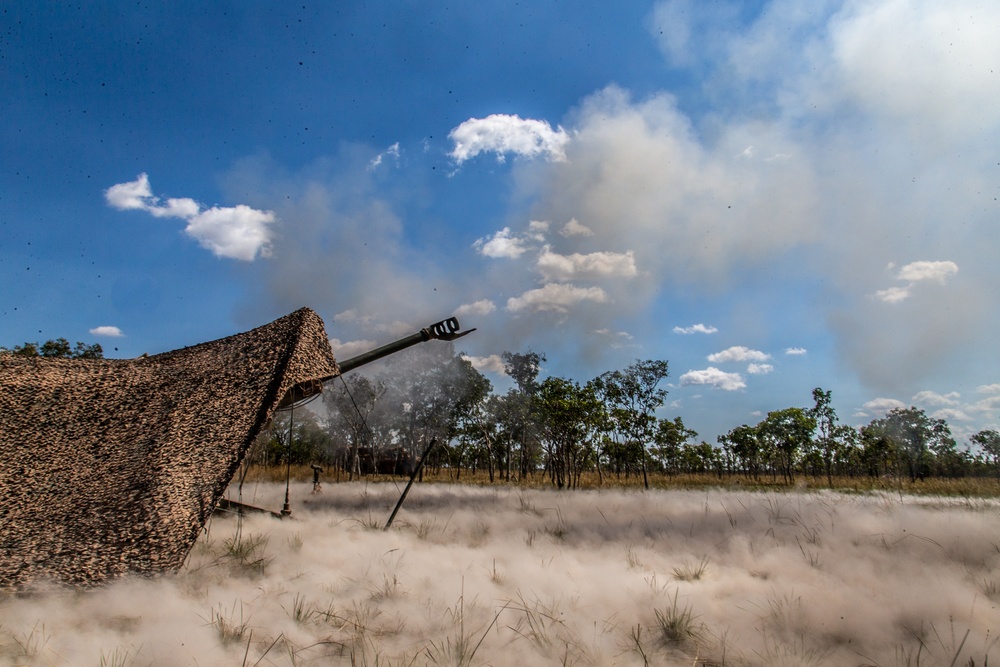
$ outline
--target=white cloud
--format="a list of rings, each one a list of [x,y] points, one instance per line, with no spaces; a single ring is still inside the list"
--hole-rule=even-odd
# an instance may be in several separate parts
[[[494,152],[501,162],[507,153],[512,153],[526,157],[544,156],[550,160],[559,161],[565,160],[565,147],[569,140],[569,136],[561,127],[554,131],[546,121],[523,119],[516,115],[494,114],[483,119],[471,118],[450,131],[449,137],[455,144],[450,156],[459,164],[483,152]]]
[[[189,235],[198,240],[201,246],[210,250],[217,256],[250,261],[254,260],[258,254],[264,258],[271,255],[269,242],[271,234],[268,225],[276,220],[274,214],[268,211],[260,211],[244,205],[238,205],[234,207],[214,207],[191,217],[185,230]]]
[[[276,221],[274,212],[254,209],[245,205],[238,205],[234,207],[213,207],[203,211],[201,205],[189,198],[168,198],[164,203],[152,194],[147,174],[141,173],[135,181],[114,185],[105,191],[105,198],[109,206],[121,210],[143,210],[158,218],[178,218],[188,221],[184,232],[198,241],[201,246],[212,251],[217,256],[252,262],[257,256],[270,257],[271,230],[268,226]]]
[[[370,161],[369,166],[369,170],[373,170],[380,166],[386,157],[393,157],[398,161],[401,153],[400,150],[400,146],[399,142],[396,142]]]
[[[911,400],[915,403],[934,406],[953,406],[958,405],[958,398],[960,398],[960,394],[956,392],[952,392],[944,395],[931,391],[924,390],[913,396]]]
[[[514,313],[522,310],[567,312],[571,306],[587,301],[602,303],[606,302],[608,298],[605,292],[597,287],[584,288],[562,283],[550,283],[541,288],[530,290],[517,297],[508,298],[506,309]]]
[[[746,384],[741,375],[737,373],[728,373],[714,367],[710,367],[703,370],[695,370],[689,371],[680,377],[680,382],[682,386],[698,385],[709,385],[714,388],[729,391],[737,391],[745,388]]]
[[[506,375],[503,362],[500,356],[496,354],[483,357],[463,355],[463,358],[470,362],[475,369],[482,372],[490,372],[502,375]]]
[[[124,335],[118,326],[99,326],[89,330],[90,334],[98,336],[115,337],[124,337]]]
[[[908,285],[904,287],[895,286],[882,290],[876,291],[873,296],[877,299],[887,303],[898,303],[912,296],[912,290],[919,282],[935,282],[939,284],[944,284],[949,276],[955,275],[958,271],[957,263],[950,261],[915,261],[900,268],[896,275],[896,279],[908,281]],[[893,262],[886,267],[890,270],[895,267]]]
[[[616,276],[630,278],[638,274],[633,253],[596,252],[587,254],[578,254],[562,255],[552,252],[549,246],[545,246],[537,260],[536,266],[546,281],[566,281],[581,278],[595,278]]]
[[[674,333],[686,335],[697,334],[695,333],[710,335],[718,332],[717,328],[710,325],[706,325],[702,323],[699,323],[688,327],[675,326],[673,330]]]
[[[875,298],[886,303],[898,303],[910,297],[911,293],[909,288],[897,287],[891,287],[886,289],[876,291],[874,295]]]
[[[545,236],[548,232],[551,224],[547,221],[532,220],[529,223],[527,236],[532,239],[539,242],[544,242]]]
[[[943,284],[948,276],[954,275],[958,272],[958,268],[957,264],[951,261],[917,261],[906,265],[901,268],[897,275],[898,279],[912,282],[925,281],[933,281]]]
[[[474,246],[483,256],[494,258],[509,258],[514,259],[519,257],[528,250],[523,239],[514,236],[509,228],[505,227],[488,239],[484,237],[474,242]]]
[[[466,315],[481,316],[488,315],[496,310],[496,304],[491,300],[487,299],[483,299],[472,303],[460,305],[453,313],[455,317],[462,317]]]
[[[967,407],[967,409],[978,412],[991,412],[995,410],[1000,410],[1000,395],[994,395],[979,401]]]
[[[706,325],[702,323],[700,323],[687,327],[674,326],[673,332],[677,334],[690,335],[695,333],[710,335],[718,332],[717,328],[710,325]]]
[[[793,356],[799,356],[806,355],[808,351],[804,348],[796,347],[785,348],[784,352],[786,355]]]
[[[566,237],[580,236],[585,237],[590,237],[594,235],[594,231],[578,222],[576,218],[572,218],[560,229],[560,234]]]
[[[712,363],[735,362],[760,361],[766,361],[770,359],[770,355],[758,350],[753,350],[743,346],[734,346],[720,352],[709,355],[706,359]]]
[[[863,405],[863,409],[867,412],[883,415],[896,408],[907,408],[906,404],[898,400],[889,398],[880,397],[872,400]]]
[[[982,393],[995,394],[1000,393],[1000,384],[992,384],[988,385],[981,385],[976,389],[977,393]]]
[[[761,375],[771,373],[774,369],[773,365],[767,364],[760,364],[752,363],[748,365],[747,372],[752,375]]]
[[[109,205],[120,210],[141,209],[146,209],[150,206],[150,202],[153,198],[147,174],[141,173],[135,181],[113,185],[105,191],[105,198]]]
[[[932,412],[929,416],[935,419],[942,419],[948,422],[970,421],[971,419],[966,413],[961,410],[953,408],[946,408]]]
[[[342,341],[335,338],[329,338],[331,347],[335,357],[338,361],[343,361],[363,353],[374,349],[379,346],[377,342],[369,340]]]

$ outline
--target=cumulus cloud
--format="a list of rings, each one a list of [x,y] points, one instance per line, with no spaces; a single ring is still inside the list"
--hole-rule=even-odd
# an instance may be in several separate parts
[[[898,400],[890,398],[880,397],[867,402],[863,405],[863,409],[867,412],[885,416],[883,415],[894,409],[906,409],[906,404]]]
[[[773,365],[767,364],[760,364],[752,363],[748,365],[747,372],[752,375],[762,375],[771,373],[774,369]]]
[[[943,395],[929,390],[924,390],[913,396],[911,400],[915,403],[920,404],[934,406],[954,406],[959,404],[960,393],[952,392]]]
[[[90,334],[98,336],[115,337],[124,337],[124,334],[119,327],[106,325],[96,327],[89,330]]]
[[[453,313],[455,317],[462,317],[466,315],[481,316],[488,315],[496,310],[496,304],[491,300],[487,299],[483,299],[467,304],[461,304]]]
[[[982,393],[993,394],[1000,393],[1000,384],[992,384],[988,385],[981,385],[976,388],[977,393]]]
[[[506,258],[517,259],[529,249],[524,238],[514,236],[510,228],[505,227],[497,232],[492,237],[479,239],[473,243],[478,252],[484,256],[492,258]]]
[[[584,302],[605,303],[608,299],[607,294],[600,287],[580,287],[569,284],[559,283],[549,283],[541,288],[529,290],[519,296],[508,299],[506,309],[511,312],[526,311],[543,311],[568,312],[571,306]]]
[[[768,361],[772,356],[761,351],[755,350],[742,346],[733,346],[723,351],[709,355],[707,358],[711,363],[759,361]]]
[[[955,275],[958,271],[958,265],[951,261],[916,261],[903,266],[897,274],[898,279],[912,282],[925,281],[932,281],[943,284],[949,276]]]
[[[932,412],[929,416],[936,419],[941,419],[950,422],[959,422],[970,421],[971,419],[963,410],[952,408],[946,408]]]
[[[448,134],[454,145],[450,155],[459,164],[484,152],[495,152],[498,160],[503,161],[506,154],[511,153],[529,158],[540,156],[557,161],[565,160],[565,146],[570,136],[560,127],[554,131],[546,120],[523,119],[516,115],[494,114],[484,118],[473,118],[463,122]]]
[[[604,277],[617,277],[632,278],[638,273],[633,252],[620,253],[608,252],[596,252],[585,254],[574,253],[569,255],[562,255],[552,252],[549,246],[545,246],[537,259],[536,266],[546,281],[567,281],[577,279],[592,279]]]
[[[710,325],[706,325],[702,323],[698,323],[687,327],[675,326],[672,331],[677,334],[687,335],[696,334],[703,334],[710,335],[718,332],[717,328]]]
[[[191,198],[169,198],[164,201],[153,195],[147,174],[141,173],[135,181],[113,185],[105,191],[105,198],[108,205],[119,210],[143,210],[158,218],[179,218],[187,221],[186,234],[198,241],[201,246],[211,251],[217,256],[247,261],[270,256],[272,232],[269,226],[277,220],[275,214],[270,211],[258,210],[242,204],[234,207],[213,207],[205,209]]]
[[[726,391],[736,391],[746,388],[746,384],[742,376],[738,373],[732,373],[726,372],[714,367],[710,367],[702,370],[691,370],[684,374],[680,378],[680,382],[682,386],[696,385],[709,385],[716,389],[720,389]]]
[[[560,230],[560,234],[566,237],[572,237],[576,236],[583,237],[590,237],[594,235],[594,231],[580,223],[574,218],[571,218]]]
[[[786,355],[793,356],[799,356],[806,355],[808,351],[804,348],[796,347],[785,348],[784,352]]]

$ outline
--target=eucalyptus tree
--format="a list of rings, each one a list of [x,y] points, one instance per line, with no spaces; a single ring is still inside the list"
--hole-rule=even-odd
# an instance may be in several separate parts
[[[23,356],[33,357],[38,356],[52,358],[79,359],[104,359],[102,346],[96,343],[88,345],[79,341],[73,347],[65,338],[61,338],[47,340],[45,343],[27,342],[9,349],[0,345],[0,353],[8,353]]]
[[[764,462],[763,443],[757,427],[744,424],[731,430],[726,434],[718,436],[717,440],[722,445],[724,450],[731,452],[736,464],[747,478],[759,480],[761,469]]]
[[[360,460],[362,449],[376,450],[380,438],[375,435],[380,434],[385,438],[389,437],[392,429],[385,412],[379,409],[383,407],[382,400],[388,390],[384,382],[373,380],[362,374],[352,373],[328,384],[322,395],[327,412],[327,426],[330,437],[335,443],[339,440],[345,444],[342,450],[344,466],[349,471],[349,480],[361,475]]]
[[[548,377],[539,385],[535,402],[537,419],[546,453],[546,466],[553,484],[559,488],[578,486],[582,472],[588,464],[594,452],[593,444],[597,433],[597,416],[602,406],[591,382],[583,386],[572,380],[556,377]]]
[[[540,454],[538,450],[538,439],[532,428],[533,402],[539,387],[538,378],[542,365],[546,360],[545,354],[529,351],[522,353],[506,351],[501,354],[505,374],[514,380],[516,387],[508,392],[506,396],[507,417],[512,421],[509,426],[516,435],[515,439],[507,440],[508,445],[518,444],[519,459],[518,466],[521,479],[525,479],[534,469]],[[506,458],[508,463],[512,461],[513,452],[508,450]],[[508,479],[511,473],[508,469],[507,473]]]
[[[650,448],[654,459],[658,461],[666,473],[671,474],[676,473],[680,462],[682,448],[690,440],[696,438],[698,434],[684,425],[681,417],[677,416],[674,420],[658,419],[653,438],[654,445]]]
[[[468,360],[456,352],[452,343],[443,342],[430,346],[410,349],[388,358],[379,373],[379,378],[387,385],[387,400],[390,405],[394,431],[398,442],[412,457],[420,456],[427,442],[436,437],[441,445],[432,459],[439,461],[449,450],[447,444],[457,435],[461,416],[489,394],[492,388],[488,380],[472,366]]]
[[[757,427],[762,436],[773,445],[777,458],[778,466],[781,471],[786,482],[790,483],[794,481],[794,468],[798,453],[806,449],[811,441],[816,422],[809,414],[807,410],[800,408],[787,408],[782,410],[769,412],[766,418]]]
[[[971,441],[980,448],[986,461],[993,466],[996,475],[1000,480],[1000,434],[995,430],[981,430],[970,437]]]
[[[950,448],[946,440],[951,438],[950,430],[943,421],[929,418],[920,408],[896,408],[888,412],[885,417],[874,420],[865,428],[871,443],[887,443],[892,446],[896,459],[905,467],[911,482],[930,473],[933,460],[931,445],[943,452]]]
[[[606,372],[593,381],[594,387],[607,406],[608,416],[615,432],[627,443],[638,448],[645,489],[649,488],[647,465],[647,446],[654,438],[656,427],[655,411],[663,405],[668,392],[658,385],[668,376],[668,362],[664,360],[638,360],[626,369]]]
[[[829,486],[833,487],[832,474],[833,464],[841,444],[836,437],[844,432],[839,429],[837,414],[831,403],[831,391],[824,391],[818,387],[813,390],[814,407],[808,410],[808,415],[815,421],[816,435],[816,450],[822,460]]]

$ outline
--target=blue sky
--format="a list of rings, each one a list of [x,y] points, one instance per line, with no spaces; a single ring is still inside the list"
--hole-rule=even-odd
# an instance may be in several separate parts
[[[336,351],[346,357],[453,314],[476,331],[461,347],[500,388],[496,354],[529,349],[547,354],[546,373],[584,380],[645,358],[667,359],[671,369],[667,418],[679,415],[706,440],[784,407],[810,405],[812,387],[829,389],[843,421],[862,425],[894,406],[915,405],[946,419],[959,437],[997,425],[1000,395],[997,241],[1000,237],[1000,5],[986,1],[724,2],[669,1],[615,3],[313,3],[5,4],[0,15],[0,143],[0,346],[56,337],[101,343],[110,357],[152,354],[240,332],[307,305],[322,314]]]

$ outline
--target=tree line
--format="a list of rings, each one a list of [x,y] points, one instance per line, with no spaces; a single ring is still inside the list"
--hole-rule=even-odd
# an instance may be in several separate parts
[[[500,357],[513,385],[506,393],[496,393],[491,382],[447,342],[405,351],[381,362],[370,372],[355,371],[332,382],[323,390],[321,408],[280,412],[260,437],[252,455],[260,464],[318,464],[342,467],[352,477],[375,473],[404,474],[411,470],[427,442],[436,437],[439,443],[426,464],[452,470],[459,480],[463,472],[485,472],[489,480],[511,482],[543,474],[556,488],[576,488],[585,472],[599,477],[640,477],[648,489],[650,474],[704,473],[792,483],[797,475],[825,477],[831,486],[835,477],[897,477],[917,481],[926,477],[1000,476],[1000,433],[988,428],[968,438],[975,448],[959,447],[947,422],[915,407],[896,408],[858,428],[842,423],[832,405],[831,391],[815,388],[811,406],[773,410],[756,425],[743,424],[718,437],[715,445],[704,441],[677,416],[672,419],[656,416],[668,393],[661,385],[668,376],[667,360],[637,360],[625,369],[606,372],[584,383],[556,376],[540,377],[545,354],[504,352]],[[0,349],[0,353],[70,359],[103,359],[102,346],[58,339]]]
[[[834,477],[899,477],[914,481],[930,477],[1000,476],[1000,432],[985,429],[969,438],[975,449],[959,446],[947,423],[915,407],[894,409],[859,429],[839,421],[830,392],[816,387],[808,407],[791,407],[770,412],[758,424],[737,426],[710,445],[684,424],[682,418],[657,416],[667,397],[668,361],[652,359],[638,360],[624,369],[609,371],[583,383],[559,376],[540,377],[545,354],[505,352],[500,357],[513,386],[504,393],[495,392],[491,382],[446,342],[391,356],[376,370],[355,371],[328,384],[323,393],[321,408],[280,413],[260,440],[261,463],[321,464],[340,467],[352,478],[378,472],[401,474],[410,471],[427,442],[436,437],[439,443],[425,465],[450,470],[456,479],[467,473],[482,473],[491,481],[513,482],[542,476],[556,488],[575,488],[584,474],[596,475],[600,484],[606,479],[639,478],[648,489],[650,475],[710,474],[751,480],[793,483],[798,475],[824,478],[832,485]]]

